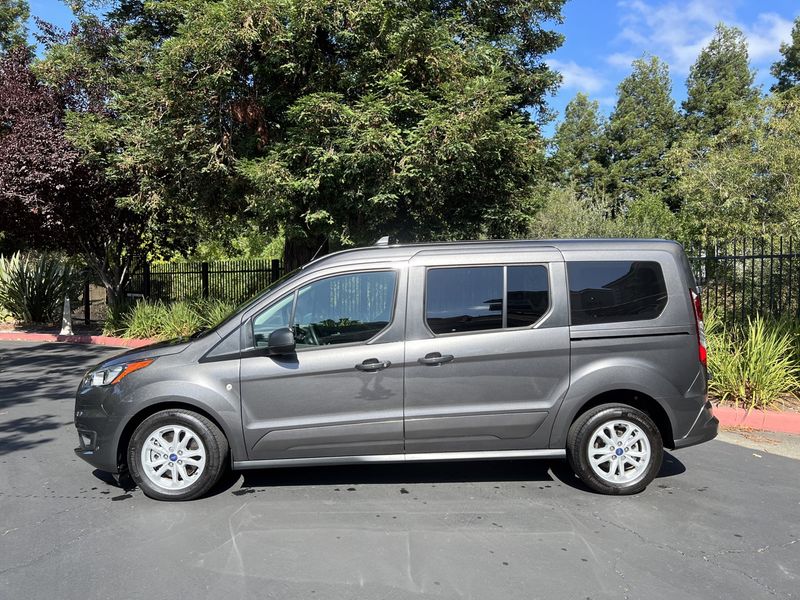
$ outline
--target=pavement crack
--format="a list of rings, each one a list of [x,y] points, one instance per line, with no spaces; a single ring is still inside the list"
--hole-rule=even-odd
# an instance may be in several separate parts
[[[715,560],[708,558],[704,559],[710,564],[722,570],[733,573],[736,573],[743,576],[757,585],[772,596],[777,597],[791,598],[787,595],[779,594],[776,590],[745,571],[737,568],[721,564]]]
[[[639,539],[644,544],[656,547],[657,548],[673,552],[683,557],[687,557],[687,553],[668,544],[660,543],[647,539],[637,531],[628,527],[602,517],[597,513],[593,511],[592,517],[604,524],[609,525],[633,535]]]

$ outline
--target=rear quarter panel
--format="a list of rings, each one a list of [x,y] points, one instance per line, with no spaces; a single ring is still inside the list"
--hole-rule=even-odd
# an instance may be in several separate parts
[[[661,265],[668,293],[667,305],[659,316],[651,320],[570,326],[571,351],[570,386],[555,421],[550,440],[551,448],[565,447],[568,428],[585,404],[600,394],[617,390],[628,390],[648,396],[660,405],[669,418],[674,438],[678,439],[688,433],[705,401],[705,374],[699,362],[694,318],[689,293],[695,282],[687,279],[682,248],[676,244],[663,249],[629,251],[623,250],[563,250],[568,270],[570,261],[599,261],[616,260],[657,261]],[[570,295],[568,288],[565,292],[567,303]],[[673,440],[665,440],[666,445],[672,445]]]

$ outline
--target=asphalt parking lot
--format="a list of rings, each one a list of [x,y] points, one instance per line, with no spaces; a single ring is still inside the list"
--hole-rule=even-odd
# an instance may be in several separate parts
[[[590,494],[573,479],[561,461],[515,461],[410,465],[376,465],[260,471],[229,477],[211,497],[184,504],[157,503],[135,490],[120,489],[110,478],[74,457],[73,393],[83,372],[116,349],[50,344],[0,343],[0,599],[176,598],[475,598],[529,599],[705,598],[800,598],[800,460],[720,441],[668,454],[661,474],[646,492],[634,497],[614,498]]]

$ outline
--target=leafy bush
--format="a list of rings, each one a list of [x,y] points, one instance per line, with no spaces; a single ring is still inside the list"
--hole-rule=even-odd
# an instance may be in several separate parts
[[[128,315],[134,307],[134,303],[128,299],[124,299],[107,305],[106,317],[103,326],[103,334],[111,336],[122,335],[126,329],[126,319]]]
[[[55,257],[44,254],[37,257],[24,257],[18,252],[8,258],[0,257],[0,304],[13,318],[26,323],[44,323],[57,321],[61,312],[65,296],[74,297],[82,281],[77,270],[72,265]]]
[[[140,301],[133,304],[129,310],[121,319],[122,325],[122,336],[129,338],[167,338],[163,335],[164,329],[165,315],[167,311],[166,306],[161,302]]]
[[[192,307],[188,302],[177,302],[169,305],[161,305],[165,307],[162,319],[162,330],[159,336],[166,339],[170,339],[188,336],[194,333],[203,327],[203,322],[200,316]]]
[[[193,304],[193,308],[201,318],[203,327],[214,327],[226,319],[233,311],[235,306],[232,302],[228,302],[224,300],[213,299],[211,300],[204,300],[198,301]]]
[[[229,315],[235,307],[231,304],[220,300],[207,300],[192,302],[183,301],[167,304],[160,301],[151,301],[143,300],[121,309],[121,313],[112,313],[104,328],[105,332],[129,338],[146,338],[169,339],[188,336],[201,329],[215,326]]]
[[[746,327],[730,328],[721,323],[712,311],[706,319],[709,350],[709,367],[711,372],[710,391],[722,401],[731,401],[737,405],[741,404],[746,408],[767,408],[778,400],[782,395],[796,391],[800,385],[800,366],[794,354],[795,339],[782,328],[781,324],[758,317],[749,321]]]

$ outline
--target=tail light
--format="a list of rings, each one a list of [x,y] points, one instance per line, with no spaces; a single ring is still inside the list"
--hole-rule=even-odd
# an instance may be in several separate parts
[[[702,304],[700,294],[693,290],[690,290],[691,299],[694,311],[698,344],[699,360],[704,367],[707,367],[707,350],[706,339],[704,329]]]

